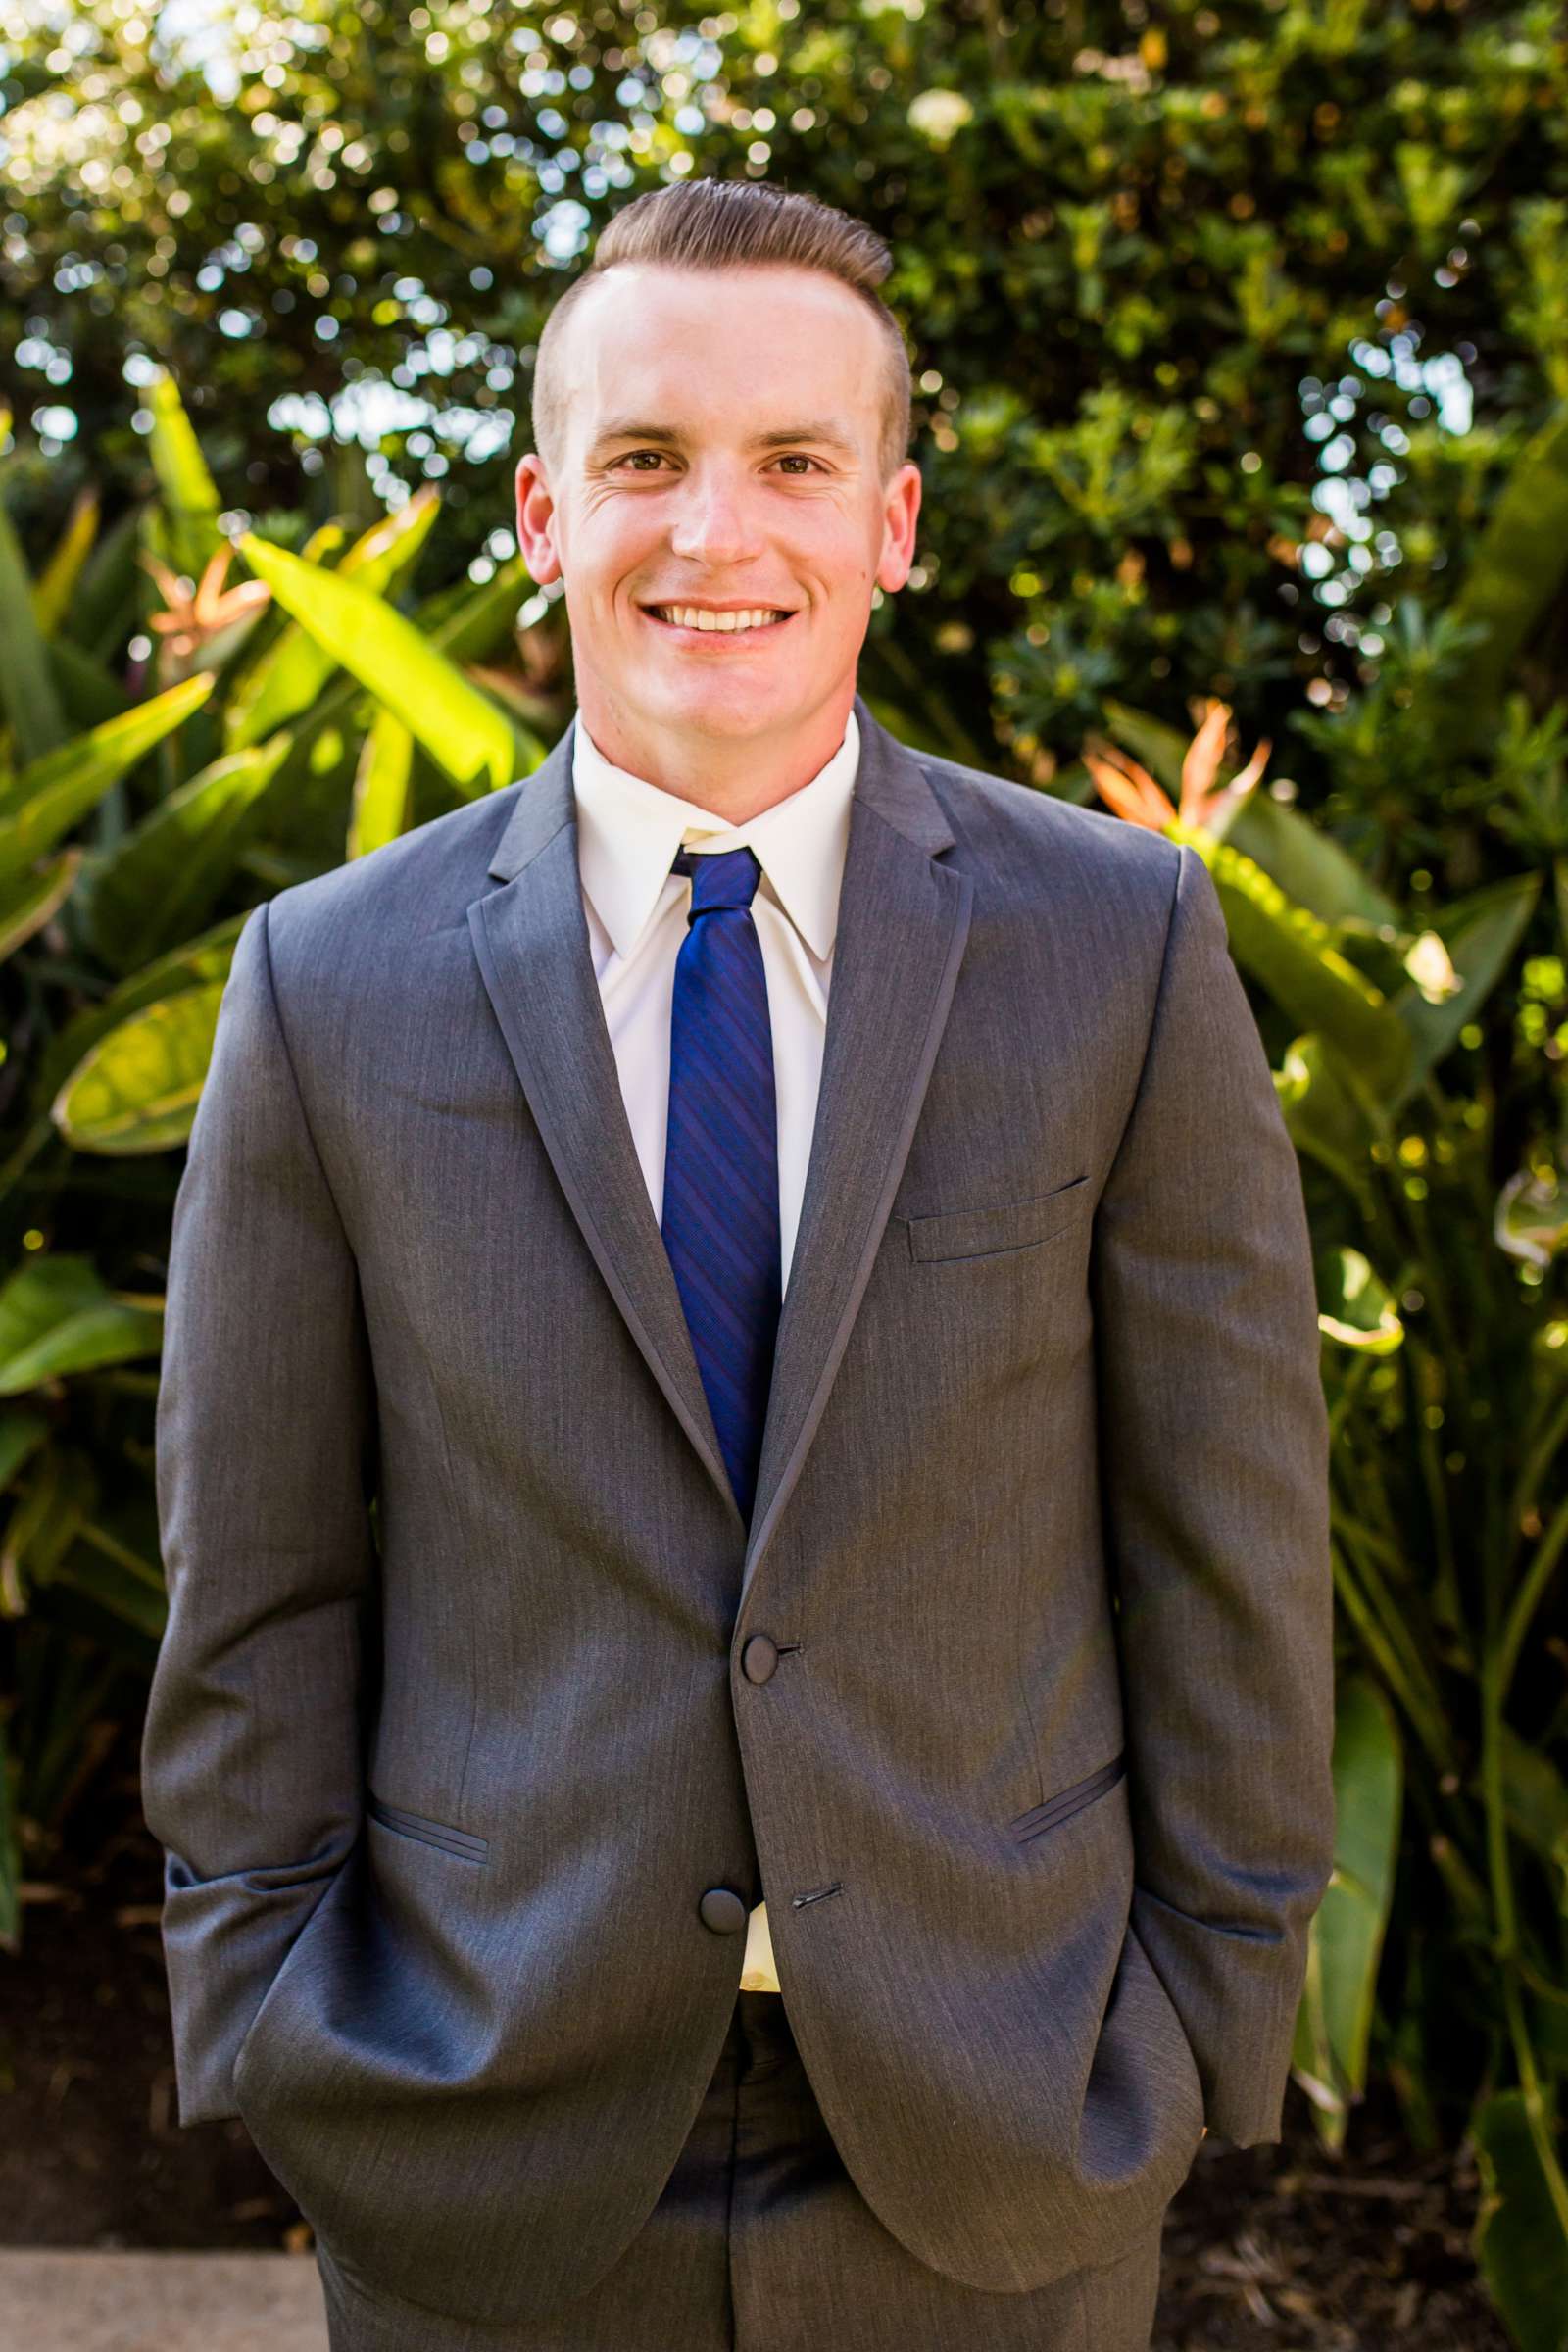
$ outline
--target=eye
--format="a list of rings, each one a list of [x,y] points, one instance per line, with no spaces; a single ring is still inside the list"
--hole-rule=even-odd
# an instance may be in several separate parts
[[[610,470],[632,465],[635,460],[648,458],[661,461],[665,453],[653,450],[640,450],[624,454],[611,463]],[[797,463],[822,471],[819,462],[803,452],[784,452],[773,463]],[[646,469],[636,466],[640,472]],[[799,475],[790,478],[804,478]]]

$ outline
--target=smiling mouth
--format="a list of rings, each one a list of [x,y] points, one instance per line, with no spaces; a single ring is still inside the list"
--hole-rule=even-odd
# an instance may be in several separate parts
[[[796,613],[782,609],[755,608],[742,614],[711,615],[702,621],[678,619],[675,615],[692,612],[697,609],[677,606],[642,605],[639,609],[656,624],[687,640],[718,638],[729,640],[756,637],[782,629]]]

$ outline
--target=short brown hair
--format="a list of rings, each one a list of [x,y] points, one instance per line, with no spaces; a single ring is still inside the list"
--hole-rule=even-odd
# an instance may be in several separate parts
[[[866,304],[883,334],[884,358],[880,468],[884,485],[906,458],[910,428],[911,387],[908,356],[898,319],[875,291],[892,270],[892,254],[883,239],[865,223],[807,193],[789,191],[772,182],[707,178],[648,190],[616,212],[597,238],[591,260],[548,314],[536,356],[530,401],[535,447],[553,475],[564,456],[565,432],[558,346],[564,324],[586,288],[618,264],[635,263],[718,270],[759,265],[789,266],[821,270],[839,279]]]

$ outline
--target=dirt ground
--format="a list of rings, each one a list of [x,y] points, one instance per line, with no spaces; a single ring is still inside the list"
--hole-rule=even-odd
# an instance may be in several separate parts
[[[312,2233],[236,2121],[178,2130],[160,1934],[161,1853],[142,1824],[133,1765],[118,1767],[74,1817],[67,1853],[47,1877],[27,1881],[22,1956],[0,1955],[0,2242],[13,2246],[294,2250],[309,2257]],[[1152,2352],[1510,2352],[1508,2343],[1467,2252],[1479,2185],[1470,2150],[1425,2162],[1409,2150],[1391,2101],[1375,2095],[1357,2115],[1344,2159],[1326,2159],[1312,2132],[1306,2099],[1291,2086],[1283,2143],[1241,2151],[1205,2141],[1166,2219],[1161,2298]]]

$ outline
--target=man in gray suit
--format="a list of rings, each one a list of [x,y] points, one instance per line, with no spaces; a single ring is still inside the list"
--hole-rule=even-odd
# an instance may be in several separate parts
[[[334,2352],[1138,2352],[1153,2322],[1162,2218],[1208,2126],[1240,2146],[1278,2137],[1309,1922],[1332,1866],[1332,1671],[1326,1418],[1300,1176],[1206,867],[1190,847],[901,744],[856,692],[870,606],[908,578],[919,500],[903,338],[877,293],[889,256],[862,223],[766,184],[696,182],[624,207],[546,328],[517,518],[534,578],[566,584],[578,710],[539,771],[260,906],[240,932],[175,1209],[158,1435],[159,1508],[172,1605],[144,1735],[146,1817],[168,1851],[165,1927],[182,2123],[238,2115],[314,2226]]]

